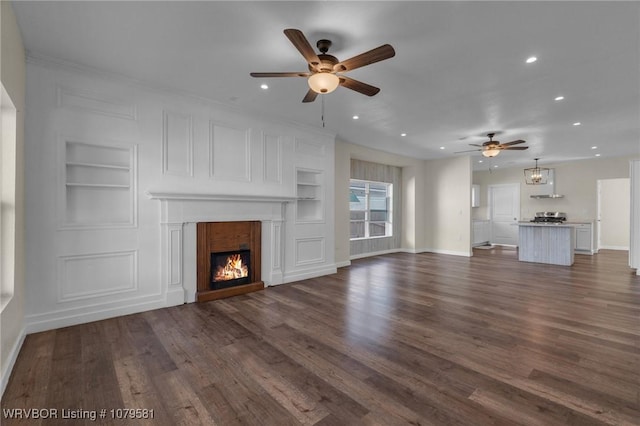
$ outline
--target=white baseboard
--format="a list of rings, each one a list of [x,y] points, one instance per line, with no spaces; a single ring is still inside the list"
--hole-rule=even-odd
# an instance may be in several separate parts
[[[184,304],[188,298],[182,286],[171,286],[168,290],[166,294],[166,306],[174,306]]]
[[[354,260],[369,257],[394,253],[400,252],[403,250],[399,249],[386,249],[388,250],[384,250],[375,252],[370,252],[353,255],[350,256],[350,260]]]
[[[350,259],[353,260],[369,257],[394,253],[407,253],[412,254],[429,253],[433,253],[450,255],[467,257],[471,257],[473,253],[471,250],[467,251],[457,251],[434,249],[425,248],[415,249],[400,248],[398,249],[390,249],[382,251],[366,253],[359,254],[350,256]]]
[[[34,315],[25,316],[25,332],[28,334],[97,321],[115,317],[137,313],[170,306],[164,299],[137,303],[121,307],[95,307],[91,310],[83,310],[82,312],[72,311],[60,311]]]
[[[2,397],[7,385],[19,353],[23,344],[24,340],[26,336],[26,332],[24,328],[23,328],[20,333],[9,353],[6,365],[1,374],[0,383],[0,397]]]
[[[335,264],[337,268],[347,267],[351,265],[351,261],[350,260],[346,260],[348,261],[338,262]]]
[[[600,246],[599,249],[600,250],[604,249],[607,250],[612,250],[629,251],[629,246]]]
[[[308,279],[337,273],[337,268],[335,264],[330,265],[324,265],[319,268],[311,268],[303,270],[289,272],[284,275],[284,279],[282,283],[288,283]]]

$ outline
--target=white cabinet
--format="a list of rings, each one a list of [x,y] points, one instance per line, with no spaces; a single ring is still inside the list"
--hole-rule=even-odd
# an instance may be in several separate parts
[[[472,245],[477,246],[486,244],[490,242],[490,220],[473,220],[473,232]]]
[[[593,244],[593,240],[592,223],[580,223],[575,225],[575,252],[581,254],[594,254]]]
[[[480,185],[474,184],[472,185],[471,200],[471,207],[480,207]]]

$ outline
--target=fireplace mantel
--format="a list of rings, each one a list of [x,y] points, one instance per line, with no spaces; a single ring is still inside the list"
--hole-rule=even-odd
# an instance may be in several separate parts
[[[251,195],[221,194],[186,193],[177,193],[163,192],[147,191],[146,194],[150,199],[181,201],[221,201],[244,202],[269,202],[273,203],[292,202],[297,199],[294,197],[273,196]]]
[[[161,255],[163,286],[166,292],[168,304],[175,305],[195,301],[196,287],[196,266],[195,255],[196,239],[195,224],[201,222],[258,221],[262,222],[262,279],[266,285],[282,284],[283,280],[283,265],[285,254],[284,232],[286,216],[286,205],[295,201],[296,197],[259,195],[213,194],[177,192],[146,191],[147,198],[160,201]]]

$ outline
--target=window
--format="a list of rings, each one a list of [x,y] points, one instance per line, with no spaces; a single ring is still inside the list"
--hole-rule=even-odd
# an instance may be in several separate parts
[[[392,236],[392,184],[388,183],[358,180],[351,179],[350,184],[350,239],[358,239],[382,237],[388,237]]]
[[[14,293],[15,221],[16,163],[17,111],[4,86],[0,83],[1,88],[0,97],[0,221],[0,311],[4,310]]]

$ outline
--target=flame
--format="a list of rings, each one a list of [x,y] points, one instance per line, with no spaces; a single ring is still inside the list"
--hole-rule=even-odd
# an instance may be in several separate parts
[[[248,276],[248,266],[243,264],[240,254],[234,254],[227,257],[227,260],[225,266],[218,266],[214,279],[216,281],[224,281],[236,279],[243,278]]]

